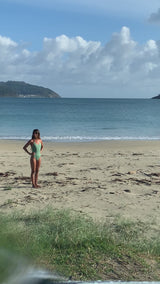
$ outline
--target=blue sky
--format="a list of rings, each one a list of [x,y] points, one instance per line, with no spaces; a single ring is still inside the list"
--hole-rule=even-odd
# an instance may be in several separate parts
[[[63,0],[0,0],[0,81],[15,80],[22,80],[29,83],[48,87],[57,92],[63,97],[109,97],[148,98],[158,94],[160,91],[160,52],[160,4],[159,0]]]

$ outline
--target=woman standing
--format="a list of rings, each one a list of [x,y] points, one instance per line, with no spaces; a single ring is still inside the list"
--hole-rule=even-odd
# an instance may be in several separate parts
[[[32,139],[31,139],[25,144],[23,148],[31,157],[30,161],[31,167],[31,176],[32,186],[33,188],[37,188],[41,187],[38,185],[38,176],[39,170],[41,163],[41,155],[43,148],[43,143],[40,137],[40,132],[38,129],[34,129],[32,135]],[[29,152],[27,148],[29,147],[30,145],[31,147],[32,152]]]

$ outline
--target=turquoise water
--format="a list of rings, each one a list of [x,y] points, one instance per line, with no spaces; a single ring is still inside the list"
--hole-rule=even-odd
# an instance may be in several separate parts
[[[0,139],[27,139],[31,137],[32,130],[35,128],[39,128],[41,132],[41,136],[44,140],[55,141],[89,141],[117,139],[123,140],[136,139],[160,139],[160,129],[159,125],[160,117],[160,100],[142,99],[65,99],[59,99],[9,98],[0,98]]]

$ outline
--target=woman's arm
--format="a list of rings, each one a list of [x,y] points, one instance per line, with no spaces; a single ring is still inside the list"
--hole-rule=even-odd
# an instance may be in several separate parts
[[[43,144],[42,139],[41,141],[41,152],[42,152],[44,147]]]
[[[23,148],[25,152],[29,154],[30,155],[32,155],[32,152],[29,152],[27,148],[28,148],[28,146],[32,144],[32,140],[29,140],[24,146]]]

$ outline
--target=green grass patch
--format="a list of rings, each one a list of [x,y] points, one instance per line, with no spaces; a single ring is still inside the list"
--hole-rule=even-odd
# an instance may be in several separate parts
[[[10,215],[1,214],[0,219],[0,248],[0,269],[1,281],[17,267],[22,263],[21,259],[25,262],[32,263],[58,273],[73,280],[107,280],[111,279],[116,280],[137,280],[141,281],[150,280],[159,280],[160,239],[156,236],[148,241],[146,237],[146,231],[149,227],[141,223],[136,223],[125,221],[115,220],[112,224],[96,223],[90,218],[75,214],[68,210],[55,210],[47,209],[47,210],[35,212],[29,214],[17,213]],[[15,262],[15,255],[17,260],[17,255],[20,262]]]
[[[10,190],[12,190],[12,187],[11,186],[8,186],[4,187],[4,189],[5,191]]]

